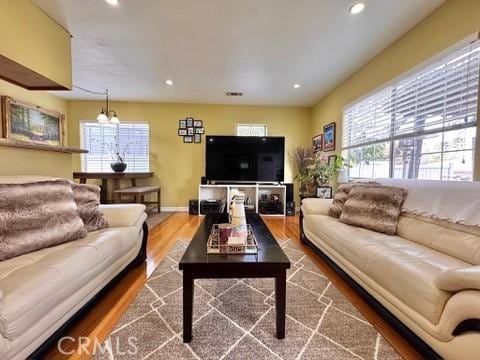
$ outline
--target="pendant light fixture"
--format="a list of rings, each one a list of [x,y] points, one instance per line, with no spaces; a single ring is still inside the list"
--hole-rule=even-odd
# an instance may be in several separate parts
[[[100,123],[109,124],[107,123],[114,124],[120,124],[120,121],[115,111],[110,109],[109,108],[109,103],[108,90],[107,88],[104,94],[106,97],[106,106],[102,108],[100,113],[97,117],[97,121]]]

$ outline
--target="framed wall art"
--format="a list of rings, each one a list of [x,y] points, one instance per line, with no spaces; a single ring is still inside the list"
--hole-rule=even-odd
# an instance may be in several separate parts
[[[64,146],[64,128],[65,116],[58,112],[53,111],[25,102],[6,96],[1,96],[1,113],[3,137],[20,141],[56,146]]]
[[[203,134],[205,134],[205,129],[203,126],[203,120],[195,119],[192,117],[187,117],[184,119],[179,120],[178,136],[183,137],[183,143],[201,143],[201,139]]]
[[[322,151],[323,145],[323,134],[318,134],[320,135],[317,135],[312,138],[312,143],[313,151],[315,152]]]
[[[335,149],[336,124],[337,123],[333,122],[324,126],[323,143],[323,151],[334,151]]]

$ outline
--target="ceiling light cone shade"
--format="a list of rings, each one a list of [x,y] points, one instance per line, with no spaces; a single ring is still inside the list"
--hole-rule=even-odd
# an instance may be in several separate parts
[[[100,123],[108,123],[109,121],[107,115],[102,111],[97,117],[97,121]]]
[[[120,120],[119,119],[116,115],[115,113],[114,116],[110,119],[110,123],[116,124],[120,124]]]

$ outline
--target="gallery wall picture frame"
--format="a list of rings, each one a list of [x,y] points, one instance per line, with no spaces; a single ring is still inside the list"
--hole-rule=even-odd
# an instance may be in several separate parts
[[[328,199],[333,199],[332,188],[331,186],[318,186],[317,189],[317,195],[316,193],[317,198]]]
[[[194,128],[195,130],[195,134],[204,134],[204,128],[202,127],[198,127]]]
[[[323,134],[320,134],[313,137],[312,138],[312,143],[313,151],[315,152],[322,151],[323,147]]]
[[[189,127],[193,127],[194,123],[194,119],[192,117],[188,117],[184,120],[186,120],[186,125],[187,129]]]
[[[201,134],[194,134],[194,143],[201,143]]]
[[[336,155],[332,155],[328,156],[328,165],[330,166],[334,166],[336,161],[337,157]]]
[[[63,146],[65,134],[65,115],[42,107],[7,96],[2,96],[0,100],[1,104],[2,136],[9,139],[33,143],[55,146]]]
[[[193,127],[187,127],[187,131],[189,136],[193,136],[195,132]]]
[[[186,143],[193,143],[193,136],[184,136],[183,138],[183,142]]]
[[[335,149],[336,125],[335,121],[324,126],[323,131],[324,129],[323,138],[323,151],[334,151]]]
[[[182,119],[184,120],[179,120],[179,129],[186,129],[187,125],[186,124],[186,120]]]
[[[178,136],[187,136],[188,134],[187,129],[179,128],[178,131]]]
[[[194,120],[194,122],[193,126],[197,128],[203,127],[203,120]]]

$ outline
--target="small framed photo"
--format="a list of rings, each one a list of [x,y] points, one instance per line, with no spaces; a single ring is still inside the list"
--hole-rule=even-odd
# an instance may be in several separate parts
[[[188,135],[187,129],[180,128],[179,130],[178,128],[178,136],[184,136]]]
[[[194,128],[192,127],[188,127],[187,130],[188,131],[187,135],[192,136],[194,135]]]
[[[194,137],[194,143],[201,143],[201,134],[195,134]]]
[[[184,136],[183,138],[183,142],[186,143],[192,143],[193,141],[193,137],[191,136]]]
[[[188,117],[185,119],[186,123],[186,127],[193,127],[194,119],[192,117]]]
[[[318,187],[317,188],[317,198],[328,199],[332,199],[332,187],[328,186],[320,186]]]
[[[204,128],[202,127],[196,127],[195,130],[195,134],[204,134]]]
[[[334,166],[336,161],[337,157],[336,155],[331,155],[329,156],[328,157],[328,166]]]
[[[336,127],[336,123],[334,122],[324,126],[323,151],[334,151],[335,149],[335,143]]]
[[[194,127],[203,127],[203,121],[201,120],[194,120]]]
[[[318,134],[320,135],[317,135],[312,138],[312,143],[313,151],[315,152],[322,151],[323,143],[323,134]]]
[[[186,129],[187,125],[186,127],[186,120],[179,120],[179,129]]]

